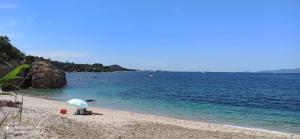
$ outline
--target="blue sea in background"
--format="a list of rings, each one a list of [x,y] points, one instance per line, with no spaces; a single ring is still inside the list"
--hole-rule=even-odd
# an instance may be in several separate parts
[[[180,72],[155,72],[153,78],[149,78],[149,72],[118,72],[113,73],[67,73],[67,78],[68,84],[62,89],[43,90],[39,89],[29,89],[28,93],[31,95],[41,96],[57,100],[66,101],[73,98],[90,99],[95,99],[97,102],[90,104],[94,107],[102,107],[151,114],[198,121],[202,121],[229,125],[258,128],[294,133],[300,133],[300,74],[282,74],[260,73],[214,73]]]

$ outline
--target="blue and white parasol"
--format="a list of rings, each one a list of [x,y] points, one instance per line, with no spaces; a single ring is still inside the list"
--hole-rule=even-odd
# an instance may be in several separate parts
[[[87,108],[88,107],[88,103],[87,105],[86,101],[79,99],[72,99],[66,102],[70,103],[69,104],[82,108]]]

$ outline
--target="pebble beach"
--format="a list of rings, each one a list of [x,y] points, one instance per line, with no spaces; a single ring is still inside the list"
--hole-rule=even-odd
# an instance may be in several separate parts
[[[142,138],[172,139],[176,138],[197,139],[201,138],[205,139],[234,138],[238,139],[243,138],[247,139],[266,138],[285,138],[296,139],[300,138],[300,135],[252,128],[246,128],[208,123],[183,120],[172,118],[124,111],[101,108],[88,108],[92,111],[102,115],[92,115],[86,116],[74,115],[76,107],[71,106],[64,102],[57,101],[33,97],[24,96],[24,105],[21,123],[19,125],[18,112],[19,108],[5,107],[1,107],[0,117],[2,120],[4,116],[9,113],[7,120],[1,125],[1,138],[22,138],[82,138],[119,139],[123,138],[127,139]],[[0,96],[0,100],[14,100],[14,96]],[[62,107],[68,110],[68,114],[60,114],[59,111]]]

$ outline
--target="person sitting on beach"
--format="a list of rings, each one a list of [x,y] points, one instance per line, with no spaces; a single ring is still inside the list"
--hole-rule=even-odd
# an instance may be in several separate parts
[[[79,115],[92,115],[92,111],[87,111],[86,108],[78,108],[76,113],[74,114]]]

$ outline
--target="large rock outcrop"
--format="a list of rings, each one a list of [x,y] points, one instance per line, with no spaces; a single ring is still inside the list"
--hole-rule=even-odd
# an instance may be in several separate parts
[[[30,79],[19,78],[15,78],[10,81],[9,84],[13,84],[5,87],[6,88],[1,87],[2,90],[7,91],[13,90],[17,88],[15,86],[17,86],[22,89],[25,89],[30,87],[31,86],[31,82]],[[16,68],[23,63],[22,62],[21,60],[11,60],[6,63],[2,61],[0,61],[0,78],[3,77],[11,71]],[[31,71],[27,70],[25,70],[19,74],[18,77],[24,77]],[[14,86],[11,85],[16,85]]]
[[[33,62],[31,65],[31,72],[32,76],[31,81],[31,87],[36,88],[61,88],[66,85],[66,77],[65,72],[59,69],[58,69],[49,63],[45,61],[38,60],[38,61]]]
[[[6,64],[4,61],[0,60],[0,77],[3,77],[4,76],[13,69],[15,68],[23,62],[18,60],[14,60],[8,61]],[[8,63],[10,64],[7,64]]]

